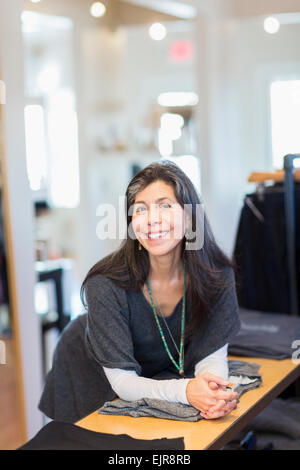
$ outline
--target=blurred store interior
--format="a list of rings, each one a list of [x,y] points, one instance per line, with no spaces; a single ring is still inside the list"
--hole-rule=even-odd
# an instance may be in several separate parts
[[[115,239],[100,239],[97,235],[97,225],[101,219],[99,204],[113,204],[117,211],[118,229],[124,225],[123,195],[131,178],[149,163],[167,158],[179,164],[193,181],[201,196],[217,241],[228,256],[232,255],[244,195],[256,186],[247,180],[251,172],[282,170],[284,154],[299,151],[300,83],[300,49],[293,46],[300,41],[300,3],[295,0],[187,0],[104,0],[100,3],[89,0],[2,0],[0,6],[0,39],[1,121],[4,128],[1,132],[1,184],[5,178],[7,200],[1,200],[1,274],[0,337],[5,339],[7,357],[16,357],[11,368],[0,366],[0,427],[7,430],[0,434],[0,448],[14,448],[34,434],[44,421],[36,405],[46,373],[50,369],[53,352],[61,331],[65,324],[83,312],[80,296],[80,285],[90,267],[121,244],[117,231]],[[14,254],[13,259],[5,258],[10,249]],[[11,223],[3,227],[8,216]],[[8,287],[14,278],[14,288]]]

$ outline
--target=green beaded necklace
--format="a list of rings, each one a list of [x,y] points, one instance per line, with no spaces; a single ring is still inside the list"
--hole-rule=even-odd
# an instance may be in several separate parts
[[[178,364],[177,364],[169,350],[168,346],[159,321],[155,308],[152,297],[149,282],[147,278],[147,284],[153,310],[154,315],[164,346],[169,357],[175,366],[178,370],[180,375],[184,376],[184,351],[183,347],[184,343],[184,336],[185,314],[185,305],[186,283],[186,260],[184,257],[184,291],[182,307],[181,326],[181,336],[179,356],[179,360]]]

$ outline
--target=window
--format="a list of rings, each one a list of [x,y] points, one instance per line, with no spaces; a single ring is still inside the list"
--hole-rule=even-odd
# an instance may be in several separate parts
[[[25,122],[26,151],[27,171],[31,190],[38,190],[42,188],[45,183],[47,171],[47,167],[45,135],[44,110],[41,105],[27,105],[24,112]]]
[[[299,128],[300,122],[300,80],[285,80],[283,81],[276,81],[272,82],[270,91],[271,105],[272,147],[272,152],[273,164],[276,169],[283,169],[283,157],[288,154],[300,153],[300,132]],[[300,161],[295,159],[294,163],[295,167],[300,167]]]
[[[74,83],[72,45],[73,23],[69,18],[46,15],[28,11],[23,11],[22,16],[22,26],[25,48],[25,90],[26,100],[28,104],[25,109],[25,129],[27,164],[27,169],[30,186],[33,191],[33,199],[47,201],[51,207],[62,208],[74,208],[78,206],[80,197],[79,176],[78,129]]]
[[[62,89],[49,99],[48,118],[48,129],[49,145],[51,164],[49,179],[50,179],[50,194],[52,205],[58,207],[75,208],[79,203],[79,176],[78,137],[77,115],[74,104],[74,97],[72,91],[67,89]]]
[[[186,174],[190,179],[194,185],[200,197],[201,194],[201,182],[200,163],[197,157],[192,155],[184,155],[180,156],[171,156],[166,159],[172,161],[178,165]],[[161,160],[164,160],[163,156]]]

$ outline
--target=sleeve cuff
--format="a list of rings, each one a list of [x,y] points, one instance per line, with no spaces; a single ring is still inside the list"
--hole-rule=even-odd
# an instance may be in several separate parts
[[[189,405],[190,405],[189,401],[187,400],[186,391],[187,386],[188,382],[192,379],[179,379],[178,382],[178,401],[184,404]]]

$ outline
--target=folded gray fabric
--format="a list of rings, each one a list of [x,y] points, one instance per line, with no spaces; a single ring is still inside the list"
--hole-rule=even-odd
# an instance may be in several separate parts
[[[121,399],[117,399],[113,401],[106,402],[97,412],[103,414],[128,415],[134,417],[155,417],[163,419],[170,419],[184,421],[197,421],[203,419],[199,410],[190,405],[170,402],[163,400],[148,398],[144,398],[134,401],[126,401]],[[234,389],[240,396],[247,391],[260,386],[262,382],[262,378],[259,372],[260,366],[258,363],[230,360],[228,361],[229,371],[229,380],[236,382]]]
[[[300,318],[285,314],[262,312],[240,308],[239,314],[241,322],[241,328],[238,334],[230,340],[228,348],[228,353],[234,355],[252,357],[261,357],[279,360],[292,357],[293,352],[296,350],[292,348],[293,341],[300,338]]]
[[[180,403],[175,403],[157,399],[147,398],[143,398],[135,401],[127,401],[120,399],[110,402],[106,402],[97,412],[101,414],[107,414],[128,415],[132,417],[153,417],[185,421],[197,421],[202,419],[199,410],[191,406]]]
[[[249,390],[257,388],[261,385],[262,381],[262,377],[259,373],[260,365],[256,363],[252,362],[248,362],[235,360],[228,360],[229,370],[229,381],[236,384],[232,389],[239,394],[239,397]],[[238,380],[234,380],[236,376]]]

